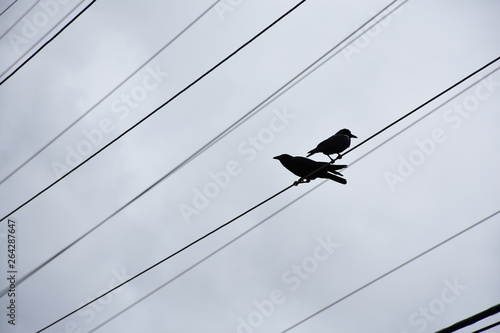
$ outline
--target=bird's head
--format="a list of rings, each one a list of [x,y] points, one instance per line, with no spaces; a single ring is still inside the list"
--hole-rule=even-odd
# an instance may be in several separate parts
[[[344,135],[345,135],[351,138],[357,138],[357,136],[355,136],[355,135],[351,133],[349,129],[342,129],[335,134]]]
[[[273,157],[273,159],[277,159],[277,160],[281,161],[292,158],[292,156],[288,154],[283,154]]]

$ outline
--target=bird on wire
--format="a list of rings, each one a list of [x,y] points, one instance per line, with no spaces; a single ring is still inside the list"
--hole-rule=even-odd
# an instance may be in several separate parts
[[[320,162],[312,160],[308,158],[297,156],[293,156],[286,154],[282,154],[273,158],[279,160],[284,167],[297,176],[301,177],[300,182],[308,182],[317,178],[322,178],[329,179],[342,184],[347,184],[347,180],[340,176],[344,176],[336,170],[345,169],[348,165],[337,165],[326,162]]]
[[[332,136],[318,144],[317,147],[309,151],[307,157],[308,157],[316,153],[322,153],[328,156],[332,162],[334,161],[330,155],[333,154],[337,154],[339,159],[342,157],[340,153],[349,147],[351,142],[351,138],[358,138],[354,135],[347,129],[342,129]]]

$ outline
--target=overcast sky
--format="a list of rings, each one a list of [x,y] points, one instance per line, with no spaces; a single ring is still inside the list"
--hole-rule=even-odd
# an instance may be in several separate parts
[[[492,0],[397,0],[360,33],[337,45],[392,2],[386,0],[358,1],[308,0],[248,46],[52,188],[9,217],[15,221],[17,280],[32,271],[101,222],[105,222],[16,287],[16,296],[0,298],[0,332],[35,332],[150,266],[294,182],[297,178],[271,157],[285,153],[301,156],[343,127],[356,134],[355,145],[500,55],[498,39],[500,3]],[[500,213],[500,136],[500,63],[495,63],[341,159],[348,185],[318,180],[292,188],[185,251],[50,328],[46,332],[88,332],[102,324],[95,332],[203,332],[234,333],[289,332],[433,332],[499,303]],[[161,105],[300,2],[288,0],[173,0],[165,1],[98,1],[0,87],[0,215],[5,216]],[[18,1],[0,16],[0,71],[2,79],[90,2],[73,0]],[[8,287],[7,220],[0,223],[0,290]],[[473,225],[474,227],[360,290],[363,286]],[[192,159],[191,155],[229,128],[233,130]],[[8,304],[14,298],[16,306],[15,326],[8,323]],[[497,315],[460,332],[469,332],[499,320]],[[328,157],[317,154],[311,158],[327,162]],[[1,1],[0,13],[13,1]],[[143,300],[136,302],[167,282],[165,286]],[[164,176],[156,186],[140,194]]]

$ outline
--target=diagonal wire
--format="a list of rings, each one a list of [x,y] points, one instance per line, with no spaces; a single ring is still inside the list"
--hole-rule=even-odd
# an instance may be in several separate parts
[[[500,321],[497,322],[482,328],[471,333],[478,333],[486,331],[492,328],[500,325]]]
[[[333,47],[314,62],[298,74],[265,100],[262,104],[268,100],[272,99],[271,101],[276,99],[293,87],[317,69],[322,66],[341,51],[354,42],[354,39],[350,42],[346,44],[336,52],[331,54],[334,50],[338,48],[366,26],[386,10],[400,0],[394,0],[380,11]],[[124,80],[114,89],[78,118],[63,131],[49,142],[30,158],[14,170],[2,180],[0,181],[0,185],[23,167],[55,141],[66,132],[86,115],[101,103],[141,69],[143,67],[167,47],[204,15],[220,1],[216,1],[204,12],[182,31],[170,42],[161,49],[149,59],[138,69],[130,75]],[[409,0],[405,0],[365,30],[365,32],[373,27],[388,16],[390,15]],[[252,117],[251,113],[261,105],[259,105],[254,109],[249,112],[232,126],[234,126],[246,117]],[[305,73],[310,70],[311,70],[309,73]],[[317,67],[310,69],[317,65]],[[285,89],[288,84],[289,86]]]
[[[391,274],[412,262],[427,254],[448,242],[468,231],[478,226],[484,222],[500,213],[500,209],[494,213],[488,216],[468,227],[423,252],[403,263],[383,274],[371,281],[346,295],[316,312],[293,325],[281,332],[287,332],[298,326],[317,315],[337,304],[343,301],[351,296],[368,287],[385,277]]]
[[[147,294],[126,307],[91,330],[87,332],[89,333],[93,332],[114,319],[144,300],[158,291],[169,284],[199,265],[213,256],[231,244],[235,242],[247,234],[272,218],[317,188],[327,181],[324,181],[299,196],[264,219],[239,235],[238,236],[211,253],[207,256],[201,259],[172,278]]]
[[[33,58],[44,48],[50,43],[70,25],[81,15],[97,1],[98,0],[92,0],[88,5],[67,23],[55,34],[48,40],[30,56],[8,75],[0,82],[0,86],[3,84],[10,78],[19,70]],[[69,13],[58,23],[58,24],[69,15]],[[0,75],[4,75],[7,70],[8,72],[8,68],[5,72]]]
[[[26,10],[23,15],[21,15],[7,31],[0,36],[0,40],[1,39],[6,35],[22,20],[34,7],[39,4],[41,0],[38,0],[38,1],[32,4],[31,7]],[[14,1],[16,2],[18,0]]]
[[[264,200],[232,219],[206,234],[173,253],[151,266],[118,285],[83,305],[64,316],[37,332],[40,332],[50,327],[60,321],[75,313],[88,305],[110,293],[113,291],[143,274],[183,251],[214,233],[240,218],[255,209],[286,191],[295,185],[292,184]]]
[[[471,325],[488,317],[496,314],[500,312],[500,304],[491,307],[483,311],[472,316],[462,320],[452,325],[438,331],[435,333],[451,333],[459,330],[467,326]]]
[[[11,4],[6,7],[0,14],[0,16],[2,15],[14,5],[18,0],[14,0]]]
[[[426,102],[422,104],[413,110],[397,120],[383,128],[382,129],[366,139],[355,146],[346,151],[343,155],[344,155],[355,149],[379,134],[406,118],[420,109],[446,93],[462,83],[471,77],[475,75],[500,59],[500,56],[499,56],[483,66],[457,82],[451,86],[435,96]]]
[[[331,53],[359,31],[398,0],[395,0],[385,7],[362,25],[315,61],[290,80],[259,104],[204,145],[154,183],[137,195],[116,211],[99,223],[93,227],[35,268],[25,275],[16,280],[16,287],[59,256],[87,236],[150,190],[167,178],[171,176],[193,160],[198,156],[225,137],[278,98],[322,66],[334,56],[351,44],[354,40],[349,43],[344,45],[333,54]],[[8,292],[8,288],[4,288],[0,293],[0,299]],[[401,6],[402,4],[381,18],[382,19],[392,14],[392,12]],[[365,29],[367,30],[372,29],[373,25]],[[324,58],[330,54],[329,58]]]
[[[28,159],[11,172],[5,177],[0,181],[0,185],[8,179],[27,164],[58,139],[77,123],[99,105],[112,94],[125,84],[125,83],[151,62],[151,60],[157,56],[162,52],[174,42],[197,22],[217,4],[220,0],[217,0],[209,7],[202,13],[197,17],[187,26],[182,30],[171,40],[148,59],[133,72],[120,82],[117,86],[104,96],[85,112],[76,119],[70,124],[61,132],[47,143]]]
[[[135,124],[112,140],[71,170],[69,171],[51,184],[26,201],[15,209],[0,219],[0,222],[26,205],[45,192],[79,168],[101,152],[117,141],[122,137],[144,122],[146,120],[154,114],[179,96],[205,77],[252,42],[297,8],[307,0],[302,0],[296,5],[269,25],[222,60],[191,83],[177,93],[172,97],[151,112]]]
[[[184,251],[214,233],[223,228],[257,208],[291,188],[299,182],[295,182],[252,207],[239,215],[211,231],[161,260],[130,278],[91,300],[45,327],[37,332],[40,332],[50,327],[73,314],[110,293],[128,283],[174,256]],[[431,101],[442,95],[444,93],[442,92],[431,98],[429,101],[422,104],[420,106],[393,122],[391,126],[399,122],[400,120],[405,118],[419,109],[426,105]],[[467,78],[478,72],[477,70],[465,77]],[[383,131],[380,131],[373,135],[369,138],[373,138]],[[351,149],[344,154],[345,155],[354,149]],[[324,166],[313,172],[314,173],[323,168]],[[386,126],[384,130],[388,129],[390,126]],[[482,66],[481,69],[483,69],[488,66]],[[443,91],[449,91],[449,87]],[[465,80],[463,79],[457,82],[462,82]],[[452,87],[457,86],[456,82]],[[355,148],[360,147],[359,143]],[[365,139],[363,143],[368,142]],[[491,61],[488,65],[492,63]]]
[[[208,259],[248,233],[265,222],[304,197],[320,186],[328,182],[328,180],[324,180],[314,187],[293,200],[266,218],[216,250],[207,256],[197,262],[160,286],[134,302],[88,332],[91,333],[103,326],[140,302],[141,302],[167,285]],[[453,96],[426,114],[390,137],[361,156],[352,162],[349,166],[350,167],[358,162],[405,131],[430,115],[475,85],[482,80],[500,69],[498,66],[497,68]]]

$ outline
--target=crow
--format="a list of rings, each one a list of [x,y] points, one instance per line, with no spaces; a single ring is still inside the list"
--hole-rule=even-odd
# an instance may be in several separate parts
[[[330,155],[333,154],[337,154],[339,159],[342,157],[340,153],[346,149],[350,146],[351,138],[358,138],[347,129],[342,129],[332,136],[318,144],[317,147],[308,152],[307,158],[308,157],[316,153],[322,153],[326,155],[333,161]]]
[[[347,167],[347,165],[336,165],[325,162],[318,162],[304,157],[296,156],[294,157],[287,154],[282,154],[273,158],[280,161],[282,165],[294,174],[304,179],[304,182],[308,182],[317,178],[323,178],[332,180],[342,184],[346,184],[347,180],[339,176],[343,175],[336,170],[339,170]],[[316,172],[315,171],[321,168],[322,169]]]

